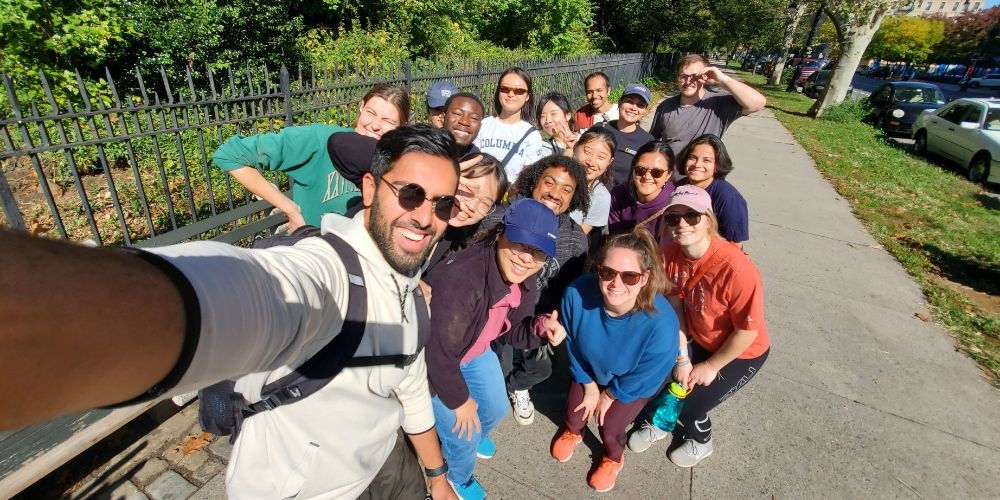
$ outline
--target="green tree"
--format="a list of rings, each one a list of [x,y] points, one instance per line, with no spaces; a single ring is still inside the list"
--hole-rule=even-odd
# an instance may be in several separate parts
[[[1000,31],[997,27],[1000,23],[1000,7],[994,7],[987,10],[976,12],[968,12],[954,18],[944,19],[945,25],[944,40],[935,46],[931,59],[943,63],[968,63],[971,57],[977,54],[990,55],[995,56],[1000,55]]]
[[[935,46],[944,39],[945,25],[944,20],[921,17],[891,17],[884,20],[881,26],[872,39],[865,52],[866,56],[885,60],[918,63],[925,62]]]

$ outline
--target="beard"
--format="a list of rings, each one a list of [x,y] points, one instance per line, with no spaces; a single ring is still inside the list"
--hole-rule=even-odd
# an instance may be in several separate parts
[[[368,231],[376,245],[386,260],[395,271],[407,277],[413,277],[420,269],[428,255],[433,248],[433,243],[438,238],[432,238],[423,251],[418,254],[413,254],[401,251],[394,247],[392,240],[393,223],[385,218],[380,208],[381,204],[377,192],[370,209]]]

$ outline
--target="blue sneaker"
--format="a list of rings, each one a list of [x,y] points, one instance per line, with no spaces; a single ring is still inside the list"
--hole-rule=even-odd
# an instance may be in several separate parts
[[[473,475],[466,483],[459,485],[460,484],[451,483],[460,500],[482,500],[486,498],[487,494],[482,486]]]
[[[480,442],[477,447],[476,452],[477,457],[483,459],[489,459],[493,457],[497,451],[497,447],[495,443],[488,437],[484,437]]]

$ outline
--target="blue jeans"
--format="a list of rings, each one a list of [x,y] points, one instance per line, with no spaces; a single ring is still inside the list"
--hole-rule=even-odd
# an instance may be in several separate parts
[[[442,452],[449,465],[448,479],[456,484],[463,484],[471,478],[476,462],[476,450],[480,442],[500,423],[510,410],[505,383],[497,356],[490,348],[483,353],[460,367],[471,397],[477,403],[481,432],[474,433],[471,440],[467,440],[464,433],[462,439],[452,429],[456,422],[455,411],[447,407],[436,395],[433,399],[433,407],[437,432],[441,443]]]

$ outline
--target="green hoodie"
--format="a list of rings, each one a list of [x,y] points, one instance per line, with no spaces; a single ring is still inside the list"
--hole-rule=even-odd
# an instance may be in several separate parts
[[[285,173],[292,182],[292,199],[300,207],[305,223],[318,227],[323,214],[329,212],[342,212],[342,203],[336,203],[335,197],[348,191],[356,191],[355,186],[348,182],[339,174],[328,153],[327,144],[330,136],[335,133],[352,131],[353,129],[328,124],[312,124],[288,127],[277,133],[267,133],[247,137],[238,135],[226,141],[214,153],[213,162],[225,172],[248,166],[261,170],[278,171]]]

